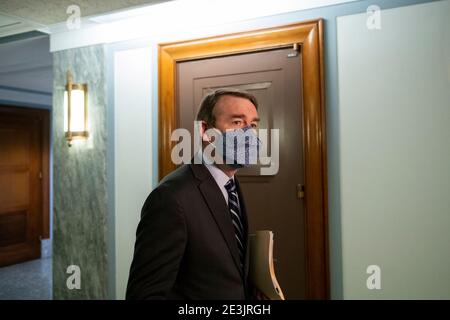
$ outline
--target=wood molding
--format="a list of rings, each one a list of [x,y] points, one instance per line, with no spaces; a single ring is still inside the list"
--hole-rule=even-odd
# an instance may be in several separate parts
[[[50,121],[49,116],[50,112],[47,110],[41,111],[42,145],[42,177],[43,175],[42,184],[42,194],[43,204],[42,211],[43,215],[42,234],[42,239],[50,239],[51,235],[50,224],[50,209],[49,205],[50,193],[50,171]]]
[[[308,299],[329,299],[328,223],[327,214],[327,187],[325,109],[323,55],[323,19],[309,21],[266,29],[172,43],[159,44],[159,111],[158,115],[159,135],[159,180],[176,168],[170,158],[173,144],[170,140],[171,133],[177,127],[176,92],[176,63],[180,61],[258,51],[287,46],[296,43],[300,45],[302,50],[302,56],[303,116],[303,139],[305,174],[305,203],[306,269],[307,277],[306,281],[307,291],[306,295]]]

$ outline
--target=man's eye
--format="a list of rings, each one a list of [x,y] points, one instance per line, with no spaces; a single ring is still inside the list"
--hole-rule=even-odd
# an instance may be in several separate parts
[[[252,129],[253,128],[257,128],[258,125],[256,123],[252,123],[254,124],[251,124]]]
[[[233,124],[237,125],[241,124],[242,121],[240,120],[235,120],[234,119]]]

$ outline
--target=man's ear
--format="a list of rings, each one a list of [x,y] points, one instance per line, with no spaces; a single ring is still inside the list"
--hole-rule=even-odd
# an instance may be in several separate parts
[[[208,128],[206,121],[201,121],[199,128],[200,132],[200,136],[202,137],[202,141],[210,142],[210,139],[205,133]]]

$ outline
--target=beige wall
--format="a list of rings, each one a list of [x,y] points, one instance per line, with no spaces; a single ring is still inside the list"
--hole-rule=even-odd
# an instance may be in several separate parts
[[[151,97],[151,51],[148,47],[115,52],[114,59],[115,95],[115,207],[115,270],[116,299],[124,299],[129,271],[134,250],[136,228],[140,218],[141,209],[145,200],[152,188],[152,158],[151,153],[152,147],[151,138],[152,134]]]
[[[366,13],[338,18],[338,43],[340,174],[343,293],[343,298],[384,299],[409,298],[418,299],[443,298],[450,299],[450,23],[448,18],[450,3],[448,0],[381,11],[381,30],[369,30],[366,26]],[[368,290],[366,286],[366,267],[377,264],[381,269],[381,290]]]

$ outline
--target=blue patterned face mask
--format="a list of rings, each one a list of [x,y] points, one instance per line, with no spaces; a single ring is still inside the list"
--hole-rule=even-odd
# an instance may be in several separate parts
[[[250,125],[241,129],[229,130],[221,133],[217,138],[217,142],[215,143],[217,152],[221,155],[224,163],[231,167],[236,169],[250,166],[251,165],[257,164],[259,148],[261,147],[261,141],[257,136],[255,131]]]

